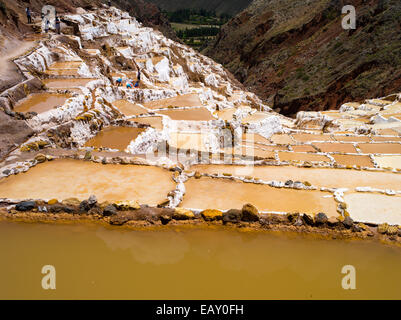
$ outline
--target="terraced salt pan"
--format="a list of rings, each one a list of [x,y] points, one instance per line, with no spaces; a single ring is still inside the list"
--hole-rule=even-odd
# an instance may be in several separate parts
[[[62,106],[69,97],[69,95],[52,93],[35,93],[37,94],[32,94],[18,103],[14,108],[14,111],[21,112],[33,112],[42,113],[52,109],[58,106]]]
[[[270,144],[270,141],[258,134],[248,133],[246,133],[242,135],[242,141],[252,142],[255,143],[266,144]]]
[[[380,223],[396,224],[401,225],[401,196],[390,196],[378,194],[364,193],[355,193],[351,194],[345,195],[344,199],[347,204],[348,211],[352,219],[356,221],[381,224]]]
[[[359,147],[363,153],[367,153],[378,154],[376,153],[385,154],[401,154],[401,144],[395,143],[391,144],[379,143],[372,144],[374,143],[370,144],[359,144]]]
[[[354,165],[362,167],[374,167],[374,165],[371,160],[369,156],[363,155],[345,155],[333,154],[332,156],[335,160],[337,164],[348,166],[352,166]]]
[[[401,135],[401,126],[397,127],[393,127],[392,129],[398,134]]]
[[[354,108],[358,108],[361,104],[357,102],[347,102],[349,103],[345,103],[344,105],[349,106]],[[321,113],[326,113],[324,112],[323,112]]]
[[[137,75],[137,72],[133,71],[127,71],[126,70],[119,72],[115,72],[111,73],[112,77],[117,78],[121,77],[123,80],[127,78],[132,79],[136,79]]]
[[[85,86],[91,81],[95,80],[96,79],[82,78],[72,78],[68,79],[45,79],[41,81],[50,89],[63,89],[76,88],[80,87]]]
[[[372,136],[372,140],[375,142],[381,142],[385,141],[390,142],[401,142],[401,137],[397,136]],[[394,134],[395,134],[394,130],[393,133]]]
[[[331,162],[331,160],[327,157],[323,155],[314,154],[308,153],[284,152],[278,152],[279,159],[282,161],[301,161],[322,162]]]
[[[388,105],[392,103],[392,101],[388,100],[376,99],[372,99],[370,100],[369,101],[369,102],[375,105],[380,106],[384,106]]]
[[[313,145],[320,149],[323,152],[332,152],[351,153],[358,153],[353,145],[354,144],[348,143],[349,144],[341,143],[313,143]],[[293,146],[294,152],[295,150]]]
[[[58,69],[78,69],[82,64],[82,62],[80,61],[68,61],[64,62],[56,62],[52,64],[49,68],[49,70]]]
[[[235,108],[226,108],[228,109],[221,110],[217,112],[217,114],[220,119],[228,121],[233,119],[233,114],[238,110]]]
[[[243,124],[248,123],[257,123],[265,119],[271,115],[261,112],[257,112],[253,114],[246,117],[242,119],[242,122]]]
[[[268,150],[263,150],[259,148],[254,148],[250,146],[240,146],[236,148],[225,148],[220,150],[220,152],[228,154],[237,155],[241,155],[249,157],[255,157],[267,159],[275,159],[275,154],[273,151],[266,149]]]
[[[273,188],[265,185],[260,185],[236,182],[225,180],[203,177],[200,179],[191,178],[185,183],[186,193],[180,207],[199,209],[215,209],[226,210],[234,208],[240,209],[246,203],[251,203],[256,206],[259,210],[265,211],[284,212],[303,212],[313,214],[324,212],[329,216],[338,216],[336,209],[336,204],[333,198],[327,198],[328,193],[313,191],[282,189]]]
[[[336,119],[336,123],[338,123],[343,129],[347,129],[352,130],[353,128],[361,126],[361,122],[356,119]]]
[[[314,146],[308,145],[295,145],[291,146],[294,152],[316,152],[316,149],[312,147]]]
[[[385,110],[381,111],[380,113],[383,115],[397,113],[401,113],[401,103],[399,102],[392,105],[386,107]]]
[[[79,76],[78,71],[78,69],[48,69],[50,70],[46,70],[45,73],[52,76],[61,76],[59,77],[65,76],[63,77],[70,76]]]
[[[166,108],[170,106],[177,107],[191,107],[202,106],[202,104],[197,94],[185,94],[187,95],[182,95],[170,98],[153,101],[147,102],[143,104],[145,108],[153,109]]]
[[[374,130],[387,129],[393,129],[397,131],[400,131],[401,129],[401,122],[387,122],[385,123],[381,123],[369,126]]]
[[[237,176],[247,177],[248,176],[261,179],[265,181],[279,181],[284,182],[288,180],[304,182],[307,181],[313,185],[318,187],[339,188],[346,188],[353,190],[358,187],[369,187],[383,189],[401,190],[401,174],[397,174],[388,172],[378,172],[340,169],[316,168],[302,168],[291,166],[250,166],[228,165],[196,165],[191,167],[191,170],[209,174],[218,173],[220,174],[227,173]]]
[[[275,134],[270,137],[270,139],[271,141],[276,144],[295,144],[295,142],[291,137],[290,135],[284,134]]]
[[[243,155],[259,157],[260,158],[271,159],[275,159],[275,153],[267,148],[265,149],[255,148],[247,146],[242,146],[242,151]]]
[[[141,128],[125,127],[115,127],[106,127],[101,131],[94,137],[86,142],[85,146],[98,148],[102,147],[106,147],[112,149],[117,149],[121,151],[125,150],[132,140],[136,139],[137,136],[145,130]]]
[[[246,146],[254,148],[263,149],[269,151],[274,151],[278,150],[285,151],[289,151],[288,147],[284,145],[267,145],[255,143],[251,143],[246,141],[242,143],[245,147]]]
[[[166,198],[168,192],[176,188],[172,178],[171,173],[166,170],[156,167],[132,165],[116,165],[110,164],[106,165],[90,162],[75,160],[56,160],[40,164],[26,172],[15,176],[11,176],[0,180],[0,198],[23,199],[49,199],[56,198],[60,200],[72,197],[82,200],[86,199],[92,194],[96,195],[99,201],[114,201],[137,200],[142,204],[155,205]]]
[[[51,65],[45,72],[45,73],[50,75],[65,76],[76,76],[78,75],[78,71],[82,64],[82,62],[78,61],[68,61],[66,62],[56,62]]]
[[[169,110],[157,111],[158,114],[162,114],[168,116],[173,120],[199,121],[205,121],[216,120],[206,108],[196,108],[194,109],[190,109],[178,110],[180,109],[173,110]]]
[[[333,136],[336,141],[343,142],[370,142],[370,141],[369,137],[365,136],[349,136],[335,135]]]
[[[320,112],[324,115],[326,115],[332,118],[337,119],[342,118],[344,115],[345,114],[337,111],[326,111],[324,112]]]
[[[391,117],[395,118],[399,120],[401,120],[401,115],[400,113],[397,113],[393,114],[389,114],[385,116],[387,119]]]
[[[391,129],[378,129],[380,130],[376,130],[376,134],[381,135],[392,136],[396,136],[400,134],[395,130]],[[374,136],[373,139],[375,138]]]
[[[151,117],[142,117],[138,118],[130,119],[131,122],[137,122],[135,123],[145,124],[149,125],[158,130],[162,130],[163,128],[163,126],[162,117],[158,116],[153,116]]]
[[[398,155],[394,156],[374,156],[374,159],[378,166],[382,168],[386,168],[401,169],[401,155]]]
[[[205,134],[197,133],[170,133],[170,140],[168,141],[169,145],[175,148],[180,149],[192,149],[200,151],[209,151],[209,149],[205,142],[207,140],[207,136]]]
[[[147,113],[148,111],[140,106],[129,102],[130,101],[124,100],[116,100],[118,101],[114,101],[113,104],[118,110],[126,116],[131,116],[143,114]]]
[[[330,135],[312,134],[301,133],[299,134],[293,134],[292,136],[297,142],[301,142],[320,141],[334,141],[332,137]]]

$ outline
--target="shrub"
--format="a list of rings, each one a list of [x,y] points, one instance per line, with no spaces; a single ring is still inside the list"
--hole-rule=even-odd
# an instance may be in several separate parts
[[[5,16],[6,14],[6,7],[3,1],[0,1],[0,10]]]

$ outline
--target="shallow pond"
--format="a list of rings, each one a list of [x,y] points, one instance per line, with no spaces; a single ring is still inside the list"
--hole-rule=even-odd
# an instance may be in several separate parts
[[[115,127],[111,126],[105,128],[101,131],[94,137],[86,142],[85,146],[88,146],[97,148],[102,147],[106,147],[112,149],[117,149],[121,151],[124,151],[130,143],[132,141],[136,139],[139,135],[146,130],[142,128],[128,127]]]
[[[274,188],[269,186],[249,183],[235,182],[225,179],[215,179],[203,176],[200,180],[192,178],[185,183],[186,191],[183,201],[180,205],[185,208],[198,209],[213,209],[228,210],[233,208],[240,209],[246,203],[251,203],[257,207],[260,211],[275,212],[301,212],[311,214],[316,214],[320,212],[324,212],[329,216],[338,217],[335,200],[328,193],[317,191],[312,191]]]
[[[0,249],[2,253],[2,262],[0,266],[0,299],[198,299],[401,299],[401,249],[374,242],[326,240],[289,234],[252,233],[221,229],[171,228],[160,230],[128,230],[85,224],[73,224],[61,225],[0,222]],[[56,270],[56,290],[43,290],[41,286],[42,276],[41,270],[44,265],[53,265]],[[353,265],[356,270],[356,290],[343,290],[341,284],[344,275],[340,272],[344,265]]]
[[[96,195],[100,202],[105,201],[137,200],[142,204],[156,205],[166,198],[167,194],[175,188],[175,184],[172,179],[172,173],[159,167],[135,165],[119,165],[109,164],[105,165],[86,161],[63,159],[40,164],[25,173],[4,178],[0,180],[0,198],[25,199],[50,199],[55,198],[61,200],[73,197],[83,200],[88,198],[92,194]]]
[[[26,98],[22,100],[14,107],[14,111],[21,112],[31,112],[42,113],[50,110],[58,106],[62,106],[69,97],[69,95],[52,93],[38,93],[30,95]]]
[[[210,112],[205,108],[197,108],[195,109],[186,109],[182,110],[178,109],[174,110],[168,110],[158,111],[157,113],[169,116],[172,120],[176,120],[197,121],[203,121],[216,120],[212,116]]]
[[[193,107],[202,106],[202,104],[197,94],[186,94],[184,95],[180,95],[175,97],[164,99],[152,101],[144,103],[144,107],[151,109],[166,108],[170,106],[177,107]]]
[[[45,87],[47,87],[51,89],[67,89],[83,87],[90,82],[95,80],[97,79],[81,78],[72,78],[70,79],[45,79],[41,81],[47,86]]]

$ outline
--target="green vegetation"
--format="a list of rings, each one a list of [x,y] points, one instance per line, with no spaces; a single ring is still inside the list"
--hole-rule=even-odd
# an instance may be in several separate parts
[[[231,17],[230,15],[226,14],[217,15],[214,11],[208,11],[204,9],[198,9],[200,10],[192,9],[182,9],[172,12],[163,12],[168,18],[170,22],[191,24],[192,25],[222,25],[226,23]]]
[[[342,42],[339,41],[335,43],[334,48],[335,49],[337,49],[341,47],[342,46]]]
[[[304,69],[305,68],[298,68],[296,71],[296,78],[298,79],[302,79],[304,81],[308,81],[310,78],[309,77],[306,73]]]
[[[199,28],[192,28],[183,30],[179,30],[176,32],[178,37],[182,39],[188,38],[207,37],[212,37],[217,35],[220,29],[215,27],[201,27]]]
[[[207,46],[212,41],[213,41],[220,30],[220,27],[224,24],[231,18],[230,15],[226,14],[217,15],[214,11],[210,11],[203,9],[182,9],[172,12],[163,12],[168,18],[178,37],[186,44],[196,49],[201,50]]]
[[[0,1],[0,10],[5,16],[6,14],[6,7],[3,1]]]

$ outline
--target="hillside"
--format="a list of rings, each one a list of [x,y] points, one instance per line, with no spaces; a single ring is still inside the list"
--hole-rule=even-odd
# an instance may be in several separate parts
[[[16,70],[15,65],[8,63],[8,60],[12,59],[15,54],[20,54],[29,49],[35,38],[35,33],[40,32],[40,15],[41,9],[45,4],[54,5],[58,13],[62,15],[66,13],[75,13],[77,8],[80,7],[86,10],[95,9],[99,8],[107,2],[99,0],[75,0],[71,1],[63,0],[56,0],[50,1],[40,0],[30,1],[29,7],[31,8],[34,25],[28,25],[25,10],[27,3],[21,0],[0,0],[0,91],[14,85],[23,79],[21,73]],[[160,31],[169,38],[174,40],[178,40],[175,33],[167,19],[154,4],[148,3],[142,0],[131,1],[127,0],[116,0],[112,2],[114,6],[126,11],[137,18],[145,26],[153,28]],[[25,42],[22,40],[30,40]]]
[[[0,31],[4,33],[8,30],[13,32],[17,31],[21,34],[25,34],[31,31],[31,28],[27,27],[26,22],[25,9],[28,4],[31,9],[34,18],[40,18],[40,14],[41,8],[45,5],[53,5],[59,13],[75,12],[76,8],[81,7],[86,10],[99,8],[108,1],[103,0],[54,0],[50,1],[40,0],[31,1],[15,0],[0,0]],[[170,25],[167,19],[159,10],[156,5],[140,0],[131,1],[127,0],[115,0],[111,3],[117,7],[128,12],[133,15],[146,26],[159,30],[169,38],[176,39],[175,34]]]
[[[345,2],[337,0],[310,0],[306,6],[304,1],[284,0],[255,0],[249,7],[227,23],[221,30],[214,43],[203,52],[225,66],[252,91],[286,115],[293,115],[300,110],[324,110],[333,108],[344,102],[377,96],[382,96],[393,91],[399,91],[401,87],[401,2],[396,0],[352,0]],[[357,11],[357,30],[344,31],[341,26],[341,9],[344,4],[353,4]]]
[[[234,15],[247,7],[252,1],[250,0],[192,0],[145,0],[155,4],[161,9],[171,12],[181,9],[203,9],[207,10],[214,11],[218,14],[225,14]]]

